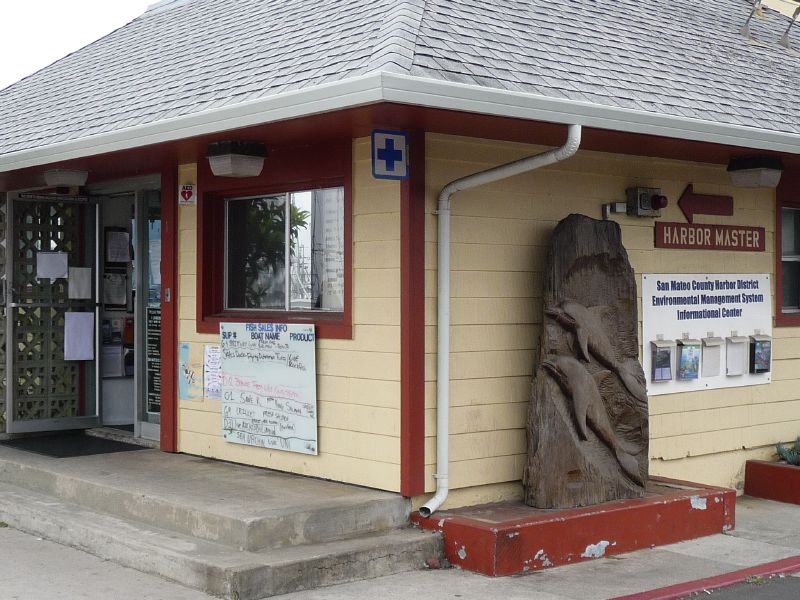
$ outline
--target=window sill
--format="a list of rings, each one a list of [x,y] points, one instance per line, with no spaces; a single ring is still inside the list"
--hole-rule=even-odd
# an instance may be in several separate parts
[[[219,327],[222,322],[277,323],[315,324],[316,337],[323,339],[352,339],[352,324],[344,319],[344,313],[322,313],[300,312],[294,313],[280,312],[227,311],[196,318],[197,333],[204,333],[219,334]]]
[[[800,327],[800,310],[794,310],[790,309],[787,311],[781,311],[776,315],[775,322],[776,327]]]

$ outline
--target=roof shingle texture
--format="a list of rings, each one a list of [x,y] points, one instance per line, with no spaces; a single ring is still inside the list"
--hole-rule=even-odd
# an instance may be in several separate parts
[[[375,72],[383,71],[667,115],[800,134],[800,54],[776,44],[789,20],[769,10],[766,18],[751,21],[754,41],[739,34],[752,5],[748,0],[689,1],[685,0],[329,0],[193,0],[149,12],[103,38],[0,92],[0,155],[186,115]],[[800,25],[793,41],[800,48]]]

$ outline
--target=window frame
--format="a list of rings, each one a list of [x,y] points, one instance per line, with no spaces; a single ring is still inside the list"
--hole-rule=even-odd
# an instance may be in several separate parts
[[[219,324],[225,322],[262,322],[314,324],[318,338],[341,339],[352,339],[352,169],[350,143],[339,145],[336,151],[323,157],[316,157],[306,149],[284,153],[271,166],[269,156],[265,162],[264,174],[259,177],[233,181],[212,176],[207,165],[198,165],[198,177],[200,185],[197,212],[196,327],[198,333],[219,333]],[[225,213],[226,199],[254,196],[268,196],[342,186],[344,193],[344,301],[342,312],[241,309],[225,309]],[[306,171],[313,170],[319,175],[315,177]]]
[[[785,172],[776,192],[774,250],[775,256],[775,326],[780,327],[800,327],[800,312],[788,314],[783,312],[782,296],[783,284],[783,276],[782,259],[783,255],[782,224],[782,213],[784,208],[800,210],[800,195],[798,195],[798,186],[800,182],[797,178],[789,178]]]

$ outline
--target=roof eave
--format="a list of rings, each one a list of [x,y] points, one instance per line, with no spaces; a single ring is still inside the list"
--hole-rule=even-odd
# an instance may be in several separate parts
[[[0,172],[4,172],[213,133],[383,102],[389,102],[563,124],[579,124],[588,127],[712,143],[792,154],[800,154],[800,135],[660,114],[529,94],[383,72],[294,91],[235,105],[26,150],[0,156]]]
[[[384,80],[383,99],[387,101],[563,124],[574,124],[608,130],[697,141],[794,154],[800,154],[800,135],[756,128],[653,113],[643,111],[533,95],[524,93],[399,75],[385,75]]]

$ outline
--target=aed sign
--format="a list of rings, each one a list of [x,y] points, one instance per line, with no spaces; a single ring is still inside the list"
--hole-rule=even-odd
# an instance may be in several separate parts
[[[699,224],[656,221],[655,226],[655,248],[662,248],[708,250],[744,251],[765,252],[765,228],[758,227],[731,225]]]
[[[772,300],[770,274],[642,274],[642,363],[649,395],[764,384],[771,381],[770,357],[766,356],[767,365],[751,369],[747,361],[757,342],[764,346],[772,332]]]
[[[195,185],[191,184],[183,184],[179,186],[179,190],[178,205],[194,205],[197,203]]]
[[[403,180],[407,178],[409,173],[408,164],[408,135],[403,131],[374,130],[372,134],[372,168],[373,176],[378,179],[384,179]]]

